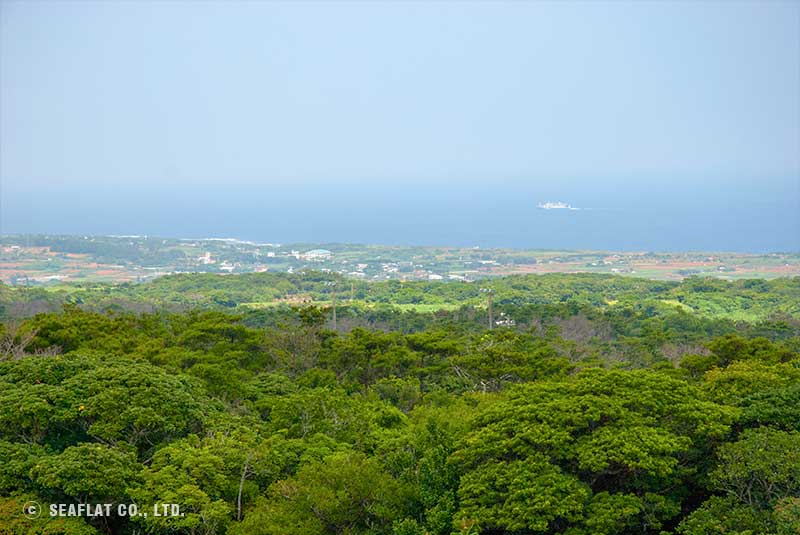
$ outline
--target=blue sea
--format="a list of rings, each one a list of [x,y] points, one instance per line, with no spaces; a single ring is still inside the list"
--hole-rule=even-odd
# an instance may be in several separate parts
[[[136,184],[79,191],[64,186],[47,191],[4,190],[0,220],[2,233],[129,234],[169,237],[231,237],[262,242],[324,242],[454,246],[507,247],[533,249],[595,249],[629,251],[721,251],[754,252],[800,251],[800,190],[792,179],[770,187],[740,187],[725,183],[672,186],[668,180],[641,186],[634,180],[613,187],[571,188],[544,181],[547,186],[490,180],[465,183],[454,180],[443,186],[401,182],[263,186],[226,186],[223,180],[214,187],[172,189],[167,185],[137,189]],[[542,210],[536,204],[549,201],[569,203],[578,210]]]

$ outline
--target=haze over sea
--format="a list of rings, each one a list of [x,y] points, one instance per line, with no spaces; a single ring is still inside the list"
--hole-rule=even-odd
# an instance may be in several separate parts
[[[396,2],[63,2],[0,2],[0,233],[130,234],[172,237],[234,237],[262,242],[335,242],[532,248],[685,251],[800,251],[800,2]],[[581,210],[540,210],[536,205],[548,201],[569,203]]]
[[[42,199],[16,191],[11,195],[19,201],[7,206],[5,232],[53,232],[83,234],[143,234],[164,237],[233,237],[260,242],[330,242],[532,248],[674,251],[690,250],[756,252],[799,251],[800,211],[797,198],[784,193],[795,190],[792,183],[769,190],[751,185],[735,189],[721,183],[671,188],[666,181],[663,189],[640,186],[555,191],[555,186],[548,189],[488,180],[483,184],[440,186],[344,185],[337,188],[325,185],[303,188],[232,188],[221,191],[117,188],[115,192],[75,192],[65,188]],[[536,207],[538,201],[564,200],[581,210],[543,210]]]

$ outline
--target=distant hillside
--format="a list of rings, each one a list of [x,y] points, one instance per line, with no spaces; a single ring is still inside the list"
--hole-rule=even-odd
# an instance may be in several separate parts
[[[309,271],[298,273],[252,273],[236,275],[196,274],[170,275],[139,284],[126,283],[66,284],[49,289],[0,286],[0,308],[6,316],[25,316],[71,304],[102,310],[112,308],[136,311],[149,311],[160,308],[175,310],[191,308],[248,309],[287,305],[310,305],[330,306],[336,293],[338,306],[391,306],[420,311],[430,311],[464,306],[485,307],[491,291],[493,303],[499,308],[547,305],[591,306],[603,309],[622,309],[627,307],[659,313],[680,311],[712,318],[723,318],[741,321],[760,321],[776,315],[800,318],[800,277],[764,281],[759,279],[728,281],[705,278],[689,278],[681,282],[656,281],[638,278],[595,274],[514,275],[473,282],[451,281],[402,281],[367,282],[330,273]]]

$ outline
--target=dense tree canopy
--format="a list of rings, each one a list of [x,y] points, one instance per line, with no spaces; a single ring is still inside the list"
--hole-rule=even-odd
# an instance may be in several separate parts
[[[419,283],[358,287],[375,307],[358,304],[342,308],[334,331],[329,308],[305,305],[227,311],[215,301],[251,298],[250,292],[324,291],[328,273],[311,277],[229,277],[221,288],[213,275],[174,277],[149,286],[115,289],[164,303],[180,293],[196,302],[182,312],[159,306],[145,313],[102,308],[87,290],[84,302],[2,325],[0,363],[0,534],[208,534],[385,535],[684,534],[790,535],[800,530],[800,328],[786,299],[797,291],[797,280],[759,284],[695,281],[676,284],[607,277],[511,277],[493,282],[499,321],[490,330],[475,286]],[[150,512],[154,504],[178,504],[181,515],[31,518],[19,514],[25,502],[137,504]],[[437,312],[403,312],[391,304],[414,300],[461,303],[465,306]],[[742,321],[733,314],[748,301],[770,313]],[[731,314],[703,313],[704,307],[724,306]]]

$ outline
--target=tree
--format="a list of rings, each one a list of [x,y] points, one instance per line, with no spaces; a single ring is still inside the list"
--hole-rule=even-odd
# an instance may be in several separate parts
[[[797,533],[800,526],[800,508],[796,497],[800,494],[800,433],[794,431],[790,432],[764,427],[745,431],[736,442],[723,444],[718,451],[718,466],[710,473],[709,484],[712,490],[725,496],[712,496],[679,524],[678,532],[685,535],[709,535],[722,533],[740,535],[760,535],[770,533],[786,534]]]
[[[302,467],[294,477],[275,483],[271,489],[269,499],[261,502],[252,510],[247,513],[243,522],[232,531],[236,534],[266,535],[365,534],[390,534],[392,520],[400,514],[402,503],[402,490],[396,481],[384,471],[376,461],[355,452],[344,452],[330,455],[321,461],[312,462]]]
[[[4,324],[0,324],[0,361],[7,360],[17,360],[25,356],[27,348],[36,337],[36,331],[33,329],[22,329],[20,321],[11,321]]]
[[[757,509],[769,509],[780,499],[800,495],[800,432],[778,430],[765,427],[745,431],[737,442],[721,445],[718,454],[720,465],[711,473],[711,479],[716,489],[723,491],[749,507]]]
[[[550,463],[545,455],[532,452],[524,458],[506,461],[499,460],[485,461],[462,476],[459,488],[461,510],[456,514],[462,518],[474,519],[481,528],[500,529],[512,532],[546,532],[551,524],[557,520],[577,522],[583,518],[584,508],[591,494],[590,488],[576,477],[566,473],[559,467]]]
[[[192,436],[174,442],[155,453],[151,464],[141,472],[142,484],[130,490],[131,497],[137,502],[145,504],[172,503],[180,505],[182,516],[150,517],[136,517],[135,521],[144,524],[149,531],[162,534],[181,533],[194,534],[198,533],[211,535],[220,531],[229,523],[233,507],[225,499],[226,494],[230,498],[234,493],[235,477],[225,468],[225,461],[218,451],[202,445],[198,437]]]
[[[136,461],[135,454],[131,451],[100,444],[80,444],[66,449],[58,455],[45,456],[38,461],[31,471],[32,477],[39,485],[62,493],[83,503],[121,503],[127,498],[126,489],[136,483],[141,466]]]
[[[463,470],[459,492],[462,518],[474,520],[485,531],[499,530],[544,532],[565,525],[595,533],[624,533],[624,525],[653,530],[680,512],[680,501],[697,482],[683,466],[707,455],[710,444],[726,435],[735,411],[701,400],[697,389],[667,375],[653,372],[606,372],[592,369],[568,380],[519,385],[510,391],[506,400],[491,406],[476,419],[476,427],[451,457]]]
[[[708,398],[720,403],[739,405],[746,398],[766,390],[785,387],[800,383],[800,368],[795,367],[791,364],[781,364],[769,365],[756,361],[741,361],[732,364],[725,368],[715,368],[705,373],[702,389],[707,393]]]
[[[683,535],[766,535],[771,532],[773,527],[768,514],[745,505],[731,497],[725,497],[713,496],[683,520],[677,528],[677,532]]]
[[[169,374],[160,369],[145,362],[122,359],[107,359],[63,382],[64,388],[70,392],[75,404],[75,412],[89,435],[111,443],[122,441],[130,443],[142,453],[150,451],[161,441],[182,436],[200,427],[204,408],[210,408],[202,402],[202,392],[195,382],[186,376]]]
[[[800,383],[789,386],[760,391],[744,399],[740,404],[743,409],[740,421],[745,425],[756,426],[767,425],[784,429],[800,431]]]
[[[141,456],[149,452],[161,441],[185,435],[200,428],[205,411],[213,409],[196,381],[184,375],[171,374],[146,362],[119,357],[105,358],[98,355],[70,355],[47,358],[33,358],[10,362],[0,363],[0,402],[7,407],[15,407],[14,411],[0,411],[0,437],[9,437],[28,442],[47,443],[59,449],[82,442],[95,440],[113,444],[126,442],[136,447]]]

